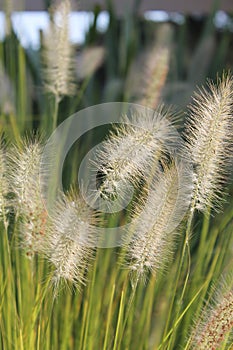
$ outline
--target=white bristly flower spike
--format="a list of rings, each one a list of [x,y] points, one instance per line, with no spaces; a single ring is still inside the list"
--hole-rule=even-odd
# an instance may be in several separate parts
[[[183,173],[182,165],[174,164],[169,167],[165,165],[163,171],[158,172],[156,180],[149,189],[147,198],[137,204],[135,210],[133,217],[131,229],[126,234],[126,242],[125,247],[127,251],[126,258],[126,266],[139,278],[144,277],[147,271],[154,273],[164,267],[169,260],[174,247],[174,239],[177,233],[176,221],[180,214],[181,208],[186,200],[189,204],[190,196],[190,184],[184,175],[181,185],[179,181],[179,174]]]
[[[188,145],[188,150],[194,166],[194,180],[195,186],[194,195],[195,207],[202,211],[206,211],[208,207],[213,206],[218,209],[222,196],[223,187],[232,161],[233,129],[233,81],[231,76],[223,76],[215,86],[211,81],[208,85],[208,89],[203,89],[196,95],[190,108],[190,113],[186,125],[185,137]]]
[[[21,222],[20,229],[20,245],[25,249],[28,256],[30,257],[37,253],[41,252],[44,250],[47,222],[47,213],[45,209],[41,195],[40,178],[39,174],[41,157],[43,148],[41,141],[37,138],[34,140],[26,139],[22,141],[21,146],[15,146],[10,150],[8,155],[9,179],[11,190],[15,194],[14,206],[17,214],[20,218]]]
[[[172,34],[171,24],[165,23],[155,30],[157,34],[153,43],[138,56],[131,66],[129,72],[126,82],[126,94],[128,95],[128,99],[132,100],[142,105],[152,108],[157,108],[161,100],[161,96],[166,80],[169,69],[169,63],[171,54]]]
[[[0,144],[0,220],[4,220],[5,225],[9,224],[8,223],[6,215],[7,213],[6,204],[6,196],[9,190],[8,179],[7,181],[6,164],[6,157],[5,150],[1,143]]]
[[[102,65],[105,58],[106,52],[103,46],[94,46],[92,47],[83,48],[78,54],[76,58],[76,71],[77,77],[79,81],[92,76],[96,71]]]
[[[74,191],[70,191],[70,193],[61,195],[54,207],[51,214],[51,224],[49,232],[46,256],[54,267],[54,275],[53,279],[55,290],[56,291],[62,282],[74,284],[77,288],[86,283],[86,273],[93,253],[92,242],[94,235],[94,225],[95,219],[89,207],[87,207],[85,203]]]
[[[177,142],[177,134],[173,126],[173,122],[167,112],[162,107],[153,113],[151,110],[145,112],[143,115],[139,113],[133,115],[132,121],[126,116],[122,118],[121,122],[110,135],[107,140],[103,142],[102,147],[96,155],[96,159],[95,163],[98,170],[102,175],[102,182],[99,187],[98,190],[102,197],[110,198],[116,194],[119,188],[127,184],[129,181],[134,184],[138,183],[142,177],[150,176],[152,170],[152,166],[161,158],[169,151],[166,148],[167,144],[171,144]]]
[[[70,0],[60,1],[60,2],[54,9],[54,17],[50,24],[49,30],[44,35],[43,42],[44,48],[43,53],[44,69],[45,89],[56,97],[59,102],[64,95],[73,95],[75,92],[74,75],[75,77],[75,63],[73,53],[73,48],[69,40],[69,16],[71,9]]]

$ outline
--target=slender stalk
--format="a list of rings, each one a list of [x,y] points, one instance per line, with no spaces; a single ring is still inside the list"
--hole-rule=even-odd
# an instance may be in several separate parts
[[[87,347],[87,340],[90,323],[91,310],[92,306],[93,299],[94,287],[96,279],[96,278],[97,260],[96,258],[95,262],[94,267],[91,284],[89,297],[88,302],[88,307],[86,320],[85,325],[84,339],[83,342],[82,349],[86,349]]]
[[[57,125],[58,113],[59,109],[60,97],[56,94],[54,97],[54,104],[53,119],[53,132],[56,129]]]
[[[120,346],[124,333],[125,329],[131,309],[135,295],[136,291],[139,281],[140,276],[137,272],[133,282],[132,278],[131,281],[132,291],[128,302],[127,309],[125,314],[124,321],[121,332],[121,335],[119,339],[119,344]]]
[[[32,311],[32,317],[30,326],[29,337],[29,347],[32,348],[34,347],[34,341],[35,332],[34,328],[38,317],[41,311],[41,308],[51,286],[51,278],[49,277],[48,276],[45,284],[42,290],[42,292],[40,288],[38,288],[36,298],[34,307]],[[51,315],[53,307],[53,302],[49,305],[51,305],[51,313],[48,314]],[[48,318],[46,327],[47,329],[49,319]]]
[[[115,285],[114,283],[112,290],[108,312],[107,321],[106,329],[104,341],[103,350],[107,350],[107,344],[109,332],[109,329],[111,321],[111,316],[113,300],[114,295],[115,291]]]
[[[181,273],[185,257],[186,251],[187,248],[188,258],[188,267],[184,284],[179,302],[179,310],[181,306],[187,285],[187,283],[189,278],[191,261],[190,253],[189,240],[190,235],[192,226],[192,223],[194,215],[195,201],[195,196],[191,204],[190,210],[190,214],[188,218],[185,235],[185,238],[182,250],[177,272],[174,291],[171,303],[168,314],[168,316],[163,336],[163,340],[165,336],[167,339],[167,333],[173,309],[179,282],[180,281]]]
[[[160,350],[165,342],[167,341],[171,334],[173,334],[175,329],[176,329],[179,324],[191,306],[207,283],[208,282],[205,282],[192,299],[184,310],[181,314],[176,320],[173,327],[170,330],[167,334],[165,338],[164,338],[162,342],[157,349],[158,350]]]
[[[211,209],[209,207],[208,210],[206,214],[204,216],[202,229],[200,237],[200,242],[198,248],[197,256],[199,257],[201,253],[202,252],[203,252],[206,242],[207,235],[209,230],[210,220]]]
[[[119,333],[120,325],[122,317],[123,311],[124,292],[124,288],[121,293],[121,298],[119,311],[117,325],[115,337],[114,342],[113,350],[117,350],[117,348]]]

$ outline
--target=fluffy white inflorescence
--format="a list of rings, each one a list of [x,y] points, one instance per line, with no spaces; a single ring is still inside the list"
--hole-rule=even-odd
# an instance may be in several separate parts
[[[171,54],[172,34],[171,26],[167,23],[160,26],[156,32],[157,34],[153,44],[147,49],[143,50],[132,64],[126,81],[126,92],[128,96],[128,100],[135,101],[138,103],[151,108],[157,108],[158,105],[161,98],[161,94],[164,87],[169,69],[169,62]]]
[[[197,208],[203,211],[212,204],[217,204],[222,196],[221,193],[223,184],[232,158],[231,158],[233,139],[233,119],[232,115],[233,109],[233,83],[232,78],[227,76],[222,78],[216,87],[213,83],[209,83],[209,90],[204,89],[194,98],[194,102],[190,109],[191,112],[186,127],[186,136],[188,143],[188,149],[194,165],[195,175],[194,181],[196,186],[194,194]]]
[[[134,114],[132,121],[127,117],[123,118],[120,125],[117,126],[115,130],[103,144],[103,148],[97,153],[96,166],[99,171],[102,175],[102,182],[98,189],[103,197],[109,198],[117,192],[119,188],[127,184],[129,181],[135,184],[143,177],[145,177],[151,173],[153,167],[162,156],[168,153],[167,147],[173,145],[177,140],[177,135],[172,123],[169,119],[166,112],[161,108],[156,112],[148,111],[143,114]]]
[[[150,106],[152,108],[156,108],[158,104],[160,98],[161,92],[165,84],[166,79],[169,68],[170,51],[168,47],[155,47],[150,54],[148,58],[148,66],[146,67],[146,71],[144,77],[144,88],[142,92],[144,97],[142,97],[140,101],[139,99],[139,103],[146,106]]]
[[[157,181],[153,183],[153,186],[149,189],[148,196],[143,202],[137,205],[133,218],[131,230],[125,235],[132,235],[129,242],[126,242],[127,256],[127,266],[139,276],[143,276],[146,271],[156,272],[158,269],[162,268],[169,259],[173,250],[174,243],[174,239],[176,232],[177,220],[180,216],[180,211],[183,206],[184,201],[190,202],[190,185],[184,176],[182,184],[180,182],[179,175],[183,170],[180,168],[178,172],[179,165],[173,166],[164,168],[164,172],[160,172],[157,177]]]
[[[231,289],[224,293],[220,293],[214,303],[214,306],[208,308],[203,312],[201,316],[201,320],[197,323],[194,331],[192,337],[192,349],[204,350],[208,349],[215,350],[219,349],[222,343],[233,329],[233,290]]]
[[[6,158],[5,152],[1,144],[0,145],[0,219],[1,219],[5,216],[6,212],[6,196],[8,192],[9,187],[8,184],[6,172],[6,165],[5,156]]]
[[[43,43],[44,47],[43,56],[45,65],[44,70],[45,88],[47,91],[53,93],[59,100],[65,95],[72,95],[75,93],[74,76],[75,72],[74,70],[75,64],[73,58],[73,48],[69,40],[69,15],[71,10],[70,1],[66,0],[60,2],[55,9],[54,14],[55,16],[54,21],[50,23],[49,31],[45,34]]]
[[[37,140],[33,141],[27,140],[23,140],[21,147],[15,146],[9,153],[9,178],[11,186],[11,190],[16,196],[14,203],[16,211],[20,216],[22,220],[20,229],[21,239],[21,244],[26,250],[29,257],[35,253],[43,251],[45,242],[47,222],[47,213],[44,207],[41,195],[40,178],[39,174],[41,157],[43,148],[41,142]]]
[[[55,287],[59,285],[61,281],[70,282],[78,286],[85,283],[85,274],[90,262],[90,259],[93,253],[92,242],[94,236],[93,233],[93,228],[94,218],[92,213],[81,198],[80,198],[72,192],[68,195],[64,195],[58,200],[53,209],[51,217],[51,224],[48,237],[47,250],[46,254],[49,261],[55,266],[54,279]]]
[[[83,80],[86,78],[91,77],[102,64],[104,60],[106,53],[104,47],[100,46],[93,46],[91,47],[83,48],[81,52],[78,55],[76,59],[76,72],[78,80]]]

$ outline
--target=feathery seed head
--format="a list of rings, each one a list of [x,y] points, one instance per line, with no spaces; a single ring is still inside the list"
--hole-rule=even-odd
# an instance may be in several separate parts
[[[0,143],[0,219],[1,219],[5,216],[6,212],[6,196],[8,192],[9,188],[6,171],[6,156],[5,151],[2,145]]]
[[[101,66],[103,62],[105,57],[105,53],[106,53],[104,48],[100,46],[94,46],[92,47],[84,48],[78,55],[76,61],[76,70],[77,76],[79,80],[82,80],[93,75],[97,69]]]
[[[139,103],[143,105],[149,106],[152,108],[156,108],[158,104],[160,98],[161,92],[164,86],[167,77],[169,66],[170,52],[168,47],[156,47],[150,54],[148,61],[148,66],[144,78],[144,88],[142,92],[143,97],[140,99]]]
[[[63,282],[70,282],[75,285],[85,284],[85,274],[89,264],[93,251],[91,247],[94,236],[94,226],[93,226],[95,219],[91,211],[79,196],[72,191],[67,195],[63,195],[56,203],[51,216],[51,224],[48,239],[46,255],[48,259],[55,267],[54,279],[55,289]]]
[[[212,349],[215,350],[219,349],[219,348],[226,337],[230,331],[232,336],[233,324],[233,297],[232,280],[231,278],[230,288],[229,285],[221,286],[222,292],[221,290],[216,293],[216,296],[212,306],[207,307],[203,312],[200,318],[200,321],[198,321],[191,337],[192,341],[191,343],[191,347],[193,350],[198,348],[200,350]]]
[[[231,154],[233,142],[233,119],[232,115],[233,109],[233,82],[232,77],[227,76],[218,81],[217,86],[210,82],[208,91],[204,88],[195,96],[193,105],[190,108],[190,115],[186,125],[186,132],[185,136],[188,142],[188,150],[195,168],[195,176],[194,181],[196,188],[194,195],[196,200],[196,207],[203,211],[211,205],[218,204],[221,198],[222,184],[224,183],[231,160]]]
[[[44,62],[44,69],[45,89],[56,96],[60,100],[65,95],[72,95],[75,93],[74,74],[73,48],[69,40],[69,16],[71,8],[69,0],[65,0],[60,2],[55,9],[55,18],[50,24],[49,32],[45,33],[43,42],[44,46],[43,56]]]
[[[14,146],[10,151],[8,156],[9,160],[8,164],[9,170],[9,178],[11,186],[11,191],[15,196],[14,204],[16,212],[19,214],[22,220],[20,229],[21,237],[21,245],[27,250],[27,254],[30,256],[37,252],[42,251],[45,240],[47,215],[41,196],[40,179],[39,177],[40,163],[43,147],[41,141],[37,139],[33,141],[29,139],[22,140],[21,146]]]
[[[157,179],[149,190],[147,198],[137,204],[133,218],[132,225],[130,232],[133,235],[128,243],[129,232],[126,233],[127,265],[132,272],[134,271],[139,277],[144,275],[146,271],[155,272],[163,267],[170,257],[173,249],[175,230],[180,220],[181,208],[184,208],[184,202],[190,203],[190,190],[188,181],[189,177],[182,176],[182,183],[180,183],[179,175],[186,170],[182,169],[182,165],[174,164],[169,167],[165,166],[163,171],[157,174]]]
[[[107,140],[103,142],[102,147],[97,153],[95,164],[98,171],[103,174],[103,180],[98,190],[101,196],[106,196],[109,198],[116,193],[119,187],[127,186],[128,181],[136,185],[141,178],[149,174],[152,170],[152,168],[165,153],[168,153],[167,144],[177,143],[177,134],[166,114],[161,107],[157,112],[147,111],[145,115],[135,114],[131,120],[126,116],[122,119],[120,124],[115,128],[115,132],[112,132]]]
[[[161,93],[166,81],[169,68],[170,52],[171,54],[170,46],[172,34],[170,25],[165,24],[159,27],[156,37],[156,39],[152,47],[150,47],[137,58],[130,68],[129,75],[126,82],[126,93],[128,93],[130,100],[135,100],[140,104],[153,108],[157,108],[161,97]]]

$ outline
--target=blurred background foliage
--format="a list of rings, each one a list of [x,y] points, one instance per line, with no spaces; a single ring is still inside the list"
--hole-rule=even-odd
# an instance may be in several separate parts
[[[57,125],[74,113],[86,107],[101,103],[122,101],[139,103],[149,107],[156,108],[161,102],[170,106],[184,118],[186,109],[191,100],[194,91],[209,78],[214,80],[225,70],[233,70],[233,14],[223,12],[216,9],[207,15],[185,15],[177,13],[167,13],[164,20],[154,20],[138,11],[140,1],[135,1],[134,11],[126,10],[122,16],[117,15],[113,1],[106,1],[109,19],[107,29],[100,31],[98,27],[98,20],[102,13],[101,7],[97,5],[93,8],[93,17],[82,44],[73,44],[74,48],[75,69],[74,76],[76,90],[74,95],[64,97],[59,104]],[[49,136],[54,128],[53,118],[54,110],[54,96],[44,90],[43,63],[44,37],[47,33],[41,30],[40,35],[40,43],[38,48],[22,45],[21,41],[15,31],[12,21],[10,1],[6,0],[8,7],[5,13],[5,36],[0,43],[0,128],[9,140],[19,141],[21,136],[33,131],[42,133],[45,137]],[[103,139],[106,132],[103,128],[86,139],[77,141],[70,151],[64,169],[64,187],[77,180],[77,169],[82,157],[90,147]],[[49,19],[53,20],[53,10],[48,7]],[[46,2],[46,6],[51,6],[51,2]]]
[[[153,108],[161,101],[175,106],[178,110],[186,107],[196,86],[202,84],[207,77],[215,79],[224,70],[232,69],[233,61],[232,53],[233,41],[233,19],[232,14],[221,13],[225,20],[220,26],[216,19],[220,12],[214,11],[208,15],[193,15],[179,16],[179,14],[168,15],[168,21],[158,22],[146,19],[143,15],[136,15],[137,9],[135,4],[135,12],[127,12],[119,18],[114,11],[114,3],[108,1],[109,25],[105,33],[98,31],[97,23],[101,10],[97,5],[93,10],[94,18],[87,33],[83,44],[75,47],[77,93],[72,97],[67,97],[63,99],[59,109],[59,123],[71,114],[85,107],[100,103],[114,101],[126,101],[150,103]],[[0,45],[0,73],[1,77],[0,102],[2,116],[1,120],[2,128],[10,127],[8,131],[16,136],[19,130],[20,134],[32,128],[50,132],[49,122],[52,106],[51,96],[45,94],[43,88],[41,53],[43,46],[43,32],[41,32],[41,45],[39,49],[23,48],[12,27],[10,17],[6,17],[7,28],[6,35]],[[146,101],[141,98],[149,88],[151,94],[157,94]]]

